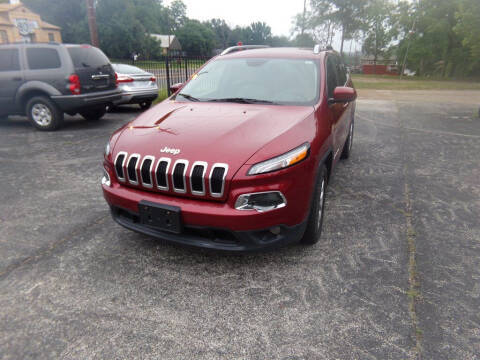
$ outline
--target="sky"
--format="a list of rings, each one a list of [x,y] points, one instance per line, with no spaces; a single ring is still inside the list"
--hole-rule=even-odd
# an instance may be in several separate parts
[[[230,27],[250,25],[253,22],[259,21],[267,23],[271,27],[273,35],[284,35],[290,37],[292,26],[292,18],[297,14],[303,12],[304,0],[183,0],[187,7],[187,17],[203,21],[218,18],[224,19]],[[167,5],[173,0],[167,0],[163,3]]]
[[[253,22],[259,21],[264,22],[271,27],[273,35],[279,36],[284,35],[290,38],[293,26],[292,22],[295,15],[303,12],[303,8],[304,0],[183,0],[187,7],[187,17],[203,21],[215,18],[224,19],[231,28],[238,26],[245,26],[249,25]],[[350,48],[350,40],[345,43],[345,51],[361,50],[361,45],[357,43],[353,42]],[[333,41],[333,46],[335,50],[340,50],[340,34],[337,33]],[[174,0],[164,0],[164,5],[168,5]]]

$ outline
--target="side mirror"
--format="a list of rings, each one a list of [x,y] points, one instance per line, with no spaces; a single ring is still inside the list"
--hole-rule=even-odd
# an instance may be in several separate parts
[[[171,93],[174,93],[181,89],[183,87],[184,83],[178,83],[171,85],[170,88]]]
[[[329,103],[331,104],[336,103],[345,103],[354,101],[357,97],[357,94],[354,88],[348,87],[336,87],[334,90],[333,98],[329,99]]]

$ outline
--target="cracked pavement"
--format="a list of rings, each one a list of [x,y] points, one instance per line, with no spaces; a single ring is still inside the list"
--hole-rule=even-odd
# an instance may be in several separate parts
[[[233,255],[175,246],[120,228],[110,217],[100,189],[103,147],[112,131],[139,114],[128,108],[109,114],[99,122],[87,122],[78,117],[67,119],[65,128],[52,134],[35,131],[22,116],[0,121],[0,330],[0,359],[189,359],[479,359],[480,349],[480,119],[475,116],[479,104],[365,98],[358,101],[353,152],[351,158],[338,164],[327,192],[326,214],[322,242],[312,247],[295,245],[265,253]],[[415,296],[411,296],[411,275],[416,279]],[[409,247],[409,235],[416,247]]]

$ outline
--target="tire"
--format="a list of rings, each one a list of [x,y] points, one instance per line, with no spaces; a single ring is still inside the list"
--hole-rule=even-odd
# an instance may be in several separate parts
[[[107,111],[107,107],[105,106],[100,106],[102,107],[98,107],[86,109],[79,112],[81,116],[88,120],[96,121],[101,119],[106,113]]]
[[[44,131],[53,131],[59,129],[63,124],[64,118],[64,114],[48,97],[42,96],[37,96],[32,98],[27,102],[26,109],[26,113],[28,118],[33,125],[38,129]]]
[[[328,180],[328,174],[326,166],[322,165],[316,181],[310,212],[305,232],[300,242],[303,244],[310,245],[316,244],[320,239],[322,231],[325,208],[325,197]]]
[[[142,101],[144,102],[139,103],[139,105],[142,110],[146,110],[150,108],[152,104],[152,101],[148,100],[146,101]]]
[[[340,159],[348,159],[350,156],[353,143],[354,127],[354,123],[353,118],[350,124],[349,133],[345,142],[341,155]]]

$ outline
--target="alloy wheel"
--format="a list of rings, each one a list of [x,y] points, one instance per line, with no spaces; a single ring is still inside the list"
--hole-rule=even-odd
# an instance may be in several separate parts
[[[47,106],[43,104],[38,103],[33,106],[31,111],[33,120],[40,126],[44,127],[45,126],[49,126],[52,121],[52,114],[50,110]]]

